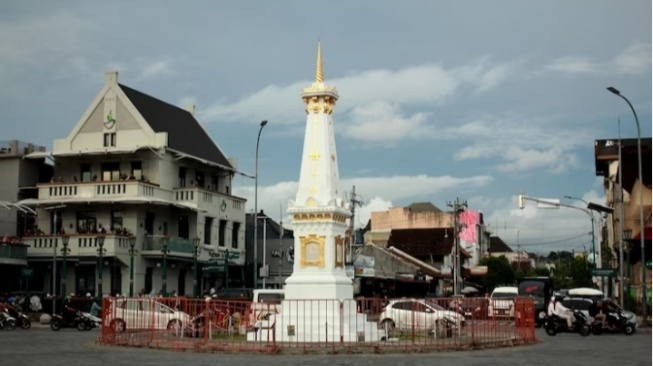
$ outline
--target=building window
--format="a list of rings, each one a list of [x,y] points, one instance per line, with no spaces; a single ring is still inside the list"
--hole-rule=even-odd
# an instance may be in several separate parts
[[[132,179],[141,180],[142,178],[142,165],[141,161],[134,161],[132,162],[131,163],[131,176],[128,178]]]
[[[84,234],[93,233],[97,232],[97,223],[96,216],[95,212],[86,211],[77,212],[77,234]]]
[[[204,244],[211,244],[211,231],[213,223],[213,219],[214,218],[206,216],[208,217],[205,217],[204,232]]]
[[[240,225],[240,223],[236,222],[234,222],[232,228],[232,248],[238,248],[238,240]]]
[[[122,231],[123,227],[123,211],[112,211],[111,214],[111,231],[115,233],[118,233]]]
[[[104,141],[103,146],[106,147],[115,147],[116,145],[116,133],[104,133]]]
[[[211,184],[210,189],[216,191],[218,190],[219,179],[217,176],[213,175],[211,178]]]
[[[204,172],[200,171],[196,171],[196,183],[197,187],[201,188],[205,188],[205,176]]]
[[[225,238],[227,222],[226,220],[220,220],[219,227],[219,246],[224,247],[225,245]]]
[[[102,175],[102,181],[116,181],[120,180],[120,172],[119,163],[117,162],[113,162],[109,163],[104,163],[101,165]]]
[[[178,173],[179,183],[179,187],[183,188],[186,187],[186,179],[187,171],[185,167],[179,167]]]
[[[83,182],[87,182],[91,181],[91,165],[89,164],[80,164],[80,173],[81,181]]]

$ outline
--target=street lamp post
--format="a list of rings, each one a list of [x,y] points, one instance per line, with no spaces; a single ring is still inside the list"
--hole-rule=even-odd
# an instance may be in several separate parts
[[[198,297],[198,261],[200,242],[200,238],[196,236],[196,237],[193,238],[194,252],[193,254],[194,258],[194,265],[193,270],[194,268],[193,281],[193,297],[196,298]]]
[[[68,246],[69,240],[69,235],[61,235],[62,245],[62,262],[61,285],[61,296],[63,300],[67,294],[66,289],[67,267],[67,257],[69,250]]]
[[[134,296],[134,258],[137,251],[135,248],[136,241],[137,239],[135,235],[130,235],[129,238],[129,246],[130,264],[130,268],[129,291],[129,296],[132,297]]]
[[[98,282],[97,297],[102,299],[103,291],[102,287],[103,283],[103,257],[105,250],[103,247],[105,240],[105,235],[100,235],[96,238],[98,247],[97,251],[99,256],[98,271]]]
[[[162,287],[161,291],[163,296],[167,296],[167,254],[169,253],[168,246],[168,237],[164,235],[161,239],[162,247],[161,251],[162,253]]]
[[[595,235],[595,216],[590,212],[589,216],[590,216],[592,228],[592,263],[594,268],[601,268],[602,266],[597,267],[595,240],[596,242]],[[563,196],[566,198],[580,201],[588,205],[588,202],[581,198],[570,196],[566,195],[568,196]]]
[[[255,158],[255,178],[254,201],[254,235],[253,272],[254,276],[253,281],[253,288],[257,288],[258,286],[258,223],[258,179],[258,159],[259,145],[261,133],[264,127],[267,125],[268,121],[264,119],[260,124],[257,138]]]
[[[607,88],[607,90],[623,99],[629,106],[634,116],[636,124],[637,130],[638,168],[638,177],[642,190],[639,195],[640,246],[641,254],[641,266],[640,270],[641,274],[642,304],[642,324],[646,326],[648,313],[647,308],[646,283],[645,256],[646,253],[644,235],[645,235],[644,218],[643,193],[644,184],[643,180],[642,167],[641,133],[638,117],[635,110],[630,101],[615,88],[611,86]]]

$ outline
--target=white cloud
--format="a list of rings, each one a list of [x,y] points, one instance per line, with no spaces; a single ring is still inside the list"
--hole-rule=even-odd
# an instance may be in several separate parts
[[[510,76],[510,71],[515,67],[515,63],[493,64],[485,57],[457,68],[446,69],[438,65],[411,66],[395,71],[380,69],[352,73],[346,76],[327,80],[327,84],[333,85],[344,91],[336,107],[339,121],[346,124],[355,119],[362,109],[367,111],[376,105],[391,105],[397,114],[401,109],[413,106],[432,106],[438,103],[443,103],[461,88],[468,88],[478,91],[486,91],[493,88]],[[290,124],[302,122],[300,91],[312,83],[307,80],[284,85],[270,85],[258,91],[243,97],[234,102],[218,101],[202,112],[203,119],[209,122],[218,121],[222,122],[259,121],[262,115],[279,123]],[[389,122],[385,119],[380,121],[370,121],[368,125],[379,123],[382,127]],[[422,118],[423,112],[407,118]]]
[[[439,138],[452,139],[459,139],[470,143],[454,153],[454,159],[460,161],[478,159],[501,160],[491,165],[500,172],[520,172],[532,170],[545,170],[551,173],[561,173],[578,165],[578,157],[573,152],[577,147],[586,145],[583,132],[562,128],[555,130],[544,130],[541,126],[551,125],[551,121],[544,122],[537,119],[513,115],[508,115],[504,117],[489,116],[440,131]],[[550,117],[555,120],[555,116]]]
[[[612,58],[604,61],[597,61],[589,57],[576,55],[569,55],[557,58],[543,68],[554,71],[574,74],[592,74],[596,73],[607,74],[636,74],[651,70],[651,43],[637,43],[627,47],[620,53],[616,55]]]
[[[168,76],[172,74],[171,64],[170,60],[158,60],[143,66],[140,77],[143,78],[153,78],[165,76]]]
[[[639,43],[628,47],[620,54],[610,61],[617,72],[625,74],[637,74],[646,71],[651,72],[651,43]]]
[[[593,61],[591,58],[579,56],[565,56],[554,60],[553,62],[545,67],[547,69],[569,73],[594,73],[599,71],[600,65]]]
[[[351,139],[373,142],[379,142],[392,143],[398,140],[411,139],[419,139],[431,137],[435,134],[435,130],[433,126],[429,126],[427,122],[427,116],[423,113],[416,113],[409,116],[405,116],[397,105],[392,105],[380,101],[352,109],[350,116],[351,121],[339,127],[341,134]]]
[[[493,178],[489,176],[478,176],[459,178],[448,176],[435,177],[423,175],[414,176],[363,177],[340,180],[340,192],[349,192],[349,187],[356,186],[358,192],[366,192],[360,199],[365,203],[360,215],[356,220],[356,224],[366,225],[370,210],[377,208],[395,201],[410,199],[416,197],[432,196],[446,191],[457,192],[473,191],[477,188],[485,186],[492,182]],[[285,222],[289,219],[286,213],[288,200],[294,200],[298,186],[297,182],[286,181],[269,186],[258,186],[258,209],[263,211],[278,221],[280,209]],[[243,197],[247,199],[246,212],[254,212],[254,188],[248,178],[247,185],[243,179],[240,186],[235,181],[232,188],[234,195]]]

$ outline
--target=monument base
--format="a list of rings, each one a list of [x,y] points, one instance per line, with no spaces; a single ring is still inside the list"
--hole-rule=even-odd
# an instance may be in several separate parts
[[[307,343],[378,342],[381,338],[377,322],[367,321],[367,315],[357,313],[356,304],[353,300],[344,301],[334,300],[283,300],[278,309],[278,314],[270,315],[268,319],[259,321],[256,323],[254,332],[248,332],[248,341]]]

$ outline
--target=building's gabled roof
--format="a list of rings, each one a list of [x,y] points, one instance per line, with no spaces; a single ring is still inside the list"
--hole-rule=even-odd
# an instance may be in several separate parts
[[[442,211],[430,202],[415,202],[408,206],[411,212],[419,213],[420,212],[442,212]]]
[[[513,250],[499,237],[495,236],[491,236],[490,239],[489,252],[492,253],[502,253],[513,252]]]
[[[193,156],[224,167],[234,169],[227,158],[190,112],[150,96],[121,84],[118,85],[145,120],[156,133],[167,132],[168,136],[168,147],[181,153]]]
[[[389,247],[394,247],[412,256],[421,257],[432,255],[447,255],[451,254],[453,243],[453,239],[452,230],[447,228],[429,228],[427,229],[393,229],[390,234],[387,245]]]

